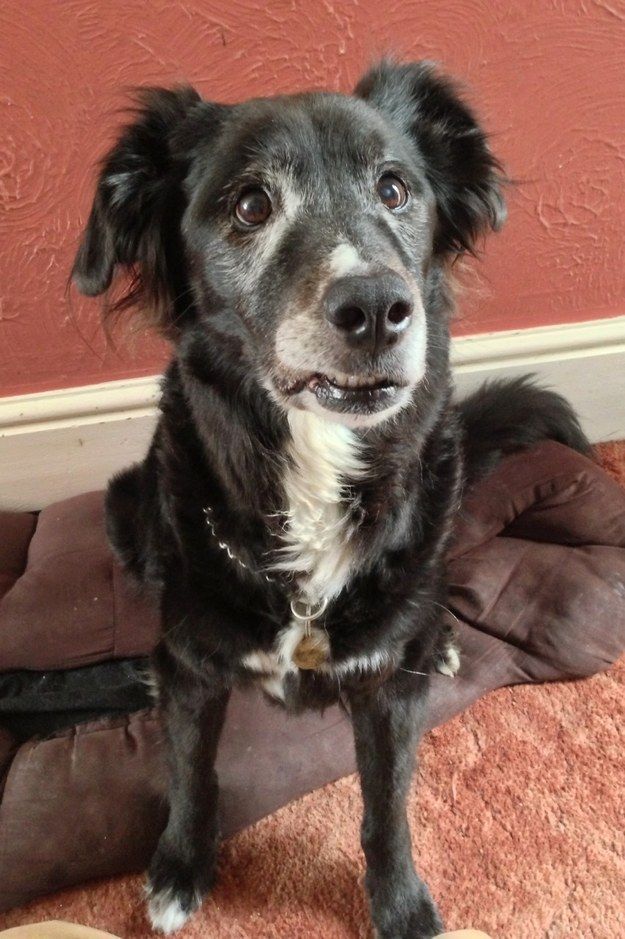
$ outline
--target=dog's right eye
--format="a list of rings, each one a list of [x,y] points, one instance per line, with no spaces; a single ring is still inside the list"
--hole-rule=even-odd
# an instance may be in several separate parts
[[[393,211],[403,208],[407,204],[409,197],[408,189],[405,183],[397,176],[391,173],[386,173],[379,180],[377,186],[377,191],[381,200],[386,207]]]
[[[235,214],[238,221],[247,227],[254,227],[263,224],[269,217],[272,210],[272,206],[270,198],[264,190],[260,189],[249,189],[241,195],[235,207]]]

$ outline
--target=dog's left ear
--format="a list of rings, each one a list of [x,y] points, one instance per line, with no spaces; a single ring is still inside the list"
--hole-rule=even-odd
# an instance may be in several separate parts
[[[469,107],[463,101],[450,80],[440,75],[433,63],[423,62],[400,65],[385,60],[368,72],[357,85],[354,93],[381,111],[402,131],[413,139],[424,159],[425,170],[436,197],[439,223],[435,236],[434,249],[439,254],[455,254],[475,250],[476,239],[490,229],[498,231],[507,216],[501,188],[505,179],[499,163],[490,150],[486,136]]]

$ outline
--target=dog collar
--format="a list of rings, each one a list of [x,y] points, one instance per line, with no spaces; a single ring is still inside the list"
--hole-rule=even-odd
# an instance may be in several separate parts
[[[227,553],[228,557],[244,569],[252,573],[262,577],[268,582],[276,582],[278,578],[272,577],[261,570],[255,570],[238,556],[230,547],[227,542],[222,541],[218,536],[213,518],[213,510],[211,506],[207,506],[202,509],[206,523],[219,548]]]
[[[303,633],[292,654],[292,660],[297,667],[304,670],[315,670],[328,661],[330,649],[328,637],[325,630],[313,624],[323,616],[328,604],[328,597],[323,597],[314,604],[301,596],[291,599],[290,608],[293,618],[303,626]],[[219,538],[214,521],[212,507],[207,506],[203,508],[206,523],[219,548],[224,551],[232,561],[251,573],[263,577],[267,582],[274,583],[278,579],[261,570],[255,570],[234,552],[228,544]]]

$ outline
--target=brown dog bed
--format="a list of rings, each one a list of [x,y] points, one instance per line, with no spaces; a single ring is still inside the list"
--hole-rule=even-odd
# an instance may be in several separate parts
[[[159,722],[140,680],[141,669],[159,631],[155,603],[125,577],[108,552],[104,536],[101,493],[92,493],[48,507],[40,515],[5,513],[0,521],[0,910],[22,903],[33,896],[85,879],[144,867],[165,819],[165,775]],[[433,676],[429,723],[432,727],[450,718],[487,691],[505,684],[580,677],[607,668],[625,647],[625,492],[592,462],[554,443],[545,443],[528,453],[509,457],[466,498],[449,561],[451,588],[447,616],[457,623],[463,661],[458,677]],[[218,761],[222,790],[222,831],[227,836],[294,798],[354,770],[350,727],[336,707],[323,714],[289,717],[253,692],[233,694]]]

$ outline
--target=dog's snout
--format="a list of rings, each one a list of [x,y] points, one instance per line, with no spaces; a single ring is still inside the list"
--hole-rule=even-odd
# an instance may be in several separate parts
[[[373,351],[379,351],[397,342],[410,323],[413,310],[413,301],[409,287],[399,274],[388,272],[376,275],[346,276],[332,282],[325,295],[325,311],[327,320],[338,331],[349,345]]]

